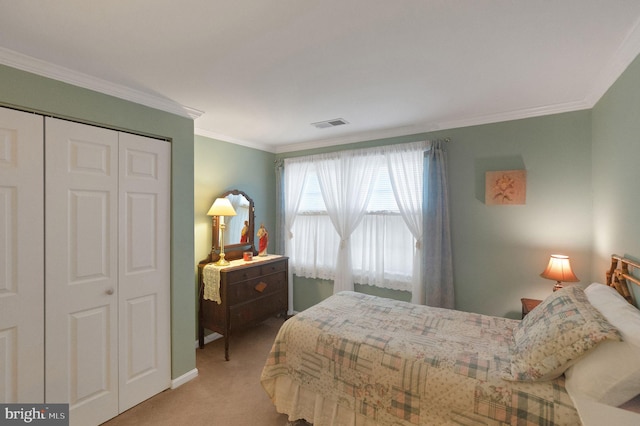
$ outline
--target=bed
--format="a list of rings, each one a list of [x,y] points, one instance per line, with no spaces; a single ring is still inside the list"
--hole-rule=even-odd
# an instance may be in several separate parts
[[[570,286],[553,293],[522,321],[418,305],[351,292],[341,292],[298,314],[284,323],[275,340],[262,372],[261,383],[279,412],[287,414],[290,421],[304,419],[315,426],[332,425],[391,425],[398,426],[452,424],[471,425],[568,425],[587,424],[577,409],[591,402],[611,406],[622,405],[640,392],[640,362],[640,312],[628,302],[633,298],[627,287],[627,280],[637,281],[629,271],[629,265],[639,267],[632,260],[614,255],[606,284],[592,284],[585,290],[577,286]],[[604,298],[606,306],[595,307],[590,301],[595,298]],[[619,365],[619,374],[610,377],[611,363]],[[616,318],[609,320],[607,311]]]

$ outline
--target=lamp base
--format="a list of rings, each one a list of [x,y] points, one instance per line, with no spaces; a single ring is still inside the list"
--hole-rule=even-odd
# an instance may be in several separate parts
[[[220,257],[218,261],[214,263],[214,265],[219,266],[226,266],[230,265],[230,263],[229,261],[225,259],[225,255],[224,253],[220,253]]]
[[[553,288],[553,290],[554,292],[558,290],[563,288],[563,286],[561,282],[559,281],[557,281]]]

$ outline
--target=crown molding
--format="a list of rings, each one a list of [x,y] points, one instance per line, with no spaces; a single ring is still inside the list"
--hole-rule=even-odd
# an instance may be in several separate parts
[[[278,154],[296,151],[301,151],[382,139],[407,136],[416,134],[503,122],[588,109],[594,106],[585,100],[566,103],[497,113],[441,122],[425,123],[386,129],[381,129],[330,138],[299,142],[283,145],[268,145],[234,138],[200,128],[194,128],[194,134],[212,139]]]
[[[464,119],[438,123],[438,128],[435,130],[443,130],[504,122],[550,115],[583,110],[593,107],[589,103],[584,100],[579,100],[565,103],[535,107],[492,114],[482,115],[466,118]]]
[[[584,100],[560,104],[498,113],[471,117],[458,120],[428,123],[424,123],[408,126],[366,132],[340,137],[276,146],[276,154],[302,150],[306,150],[366,141],[406,136],[423,133],[496,123],[516,120],[588,109],[592,107]]]
[[[596,104],[639,54],[640,50],[640,19],[638,19],[617,50],[613,53],[610,61],[608,61],[599,75],[596,79],[590,91],[584,99],[592,108]]]
[[[169,99],[155,96],[101,79],[41,60],[1,47],[0,48],[0,64],[73,85],[122,99],[181,116],[190,118],[194,120],[202,115],[203,111],[181,105]]]
[[[204,129],[195,127],[194,130],[194,134],[200,136],[206,137],[212,139],[243,146],[268,152],[272,153],[276,153],[276,147],[272,145],[258,143],[256,142],[248,141],[230,137],[229,136],[214,132]]]
[[[301,151],[382,139],[407,136],[423,133],[475,126],[516,120],[582,110],[591,108],[593,105],[584,100],[566,103],[498,113],[471,117],[458,120],[418,124],[387,129],[380,129],[331,138],[281,145],[271,145],[238,139],[199,128],[194,129],[195,134],[212,139],[278,154],[296,151]]]

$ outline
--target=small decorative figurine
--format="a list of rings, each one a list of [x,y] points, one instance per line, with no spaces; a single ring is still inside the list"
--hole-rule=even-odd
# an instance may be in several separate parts
[[[268,237],[268,233],[262,222],[258,230],[257,235],[259,239],[259,243],[258,256],[266,256],[267,254]]]
[[[248,241],[249,222],[246,219],[244,222],[244,225],[241,231],[241,234],[240,243],[247,243]]]

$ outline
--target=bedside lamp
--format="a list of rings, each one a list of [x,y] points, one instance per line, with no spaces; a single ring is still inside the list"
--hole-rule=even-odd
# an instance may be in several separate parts
[[[565,255],[552,254],[550,258],[549,263],[545,270],[540,275],[541,277],[552,280],[556,280],[556,284],[554,285],[553,292],[563,287],[561,282],[578,282],[579,280],[573,272],[570,265],[569,257]]]
[[[217,198],[212,205],[207,214],[210,216],[219,216],[219,226],[221,234],[220,237],[220,249],[219,260],[214,264],[218,266],[226,266],[231,263],[225,259],[224,246],[224,232],[226,227],[224,221],[224,216],[235,216],[236,213],[230,201],[225,198]]]

